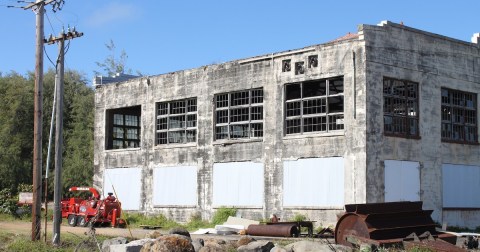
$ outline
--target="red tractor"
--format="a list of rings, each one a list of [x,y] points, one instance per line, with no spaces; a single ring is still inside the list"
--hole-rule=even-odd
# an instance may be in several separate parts
[[[68,190],[71,192],[80,191],[88,191],[92,193],[92,196],[87,199],[74,197],[67,199],[62,199],[61,204],[62,218],[67,218],[69,226],[78,226],[85,227],[89,225],[110,225],[114,227],[124,227],[126,223],[124,219],[120,219],[121,213],[121,203],[113,195],[113,193],[108,193],[108,197],[102,200],[101,200],[98,192],[95,188],[89,187],[72,187]]]

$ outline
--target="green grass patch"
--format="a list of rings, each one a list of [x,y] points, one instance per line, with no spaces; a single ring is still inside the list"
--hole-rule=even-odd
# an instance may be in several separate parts
[[[233,208],[232,208],[220,207],[222,208],[218,208],[216,212],[214,214],[211,223],[214,225],[218,225],[222,224],[227,221],[228,217],[231,216],[235,216],[237,212],[237,209]]]
[[[174,227],[183,226],[178,223],[172,220],[168,219],[163,215],[161,214],[149,216],[150,215],[146,215],[139,213],[123,213],[123,218],[126,220],[128,225],[133,228],[137,228],[141,225],[155,226],[159,226],[163,229],[169,229]]]
[[[43,252],[68,252],[75,251],[75,248],[81,243],[86,240],[88,240],[88,236],[80,236],[66,233],[61,235],[61,242],[58,247],[51,245],[51,237],[48,236],[47,243],[43,242],[43,237],[41,241],[31,241],[30,236],[24,235],[20,235],[9,233],[4,231],[0,231],[0,251],[17,252],[30,252],[34,251]],[[96,243],[89,243],[84,246],[78,251],[97,251]],[[97,235],[96,237],[100,244],[106,239],[111,238],[105,236]]]

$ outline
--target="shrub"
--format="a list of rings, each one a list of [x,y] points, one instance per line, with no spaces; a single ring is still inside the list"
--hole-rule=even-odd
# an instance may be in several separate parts
[[[217,225],[222,224],[227,221],[228,217],[231,216],[235,216],[237,212],[237,209],[233,208],[228,208],[222,207],[218,209],[217,210],[214,215],[211,222],[213,225]]]
[[[305,215],[299,214],[295,214],[295,216],[294,216],[292,221],[295,221],[300,222],[298,221],[303,221],[307,220],[307,217]]]
[[[0,213],[3,213],[15,215],[17,208],[17,200],[12,198],[12,194],[10,189],[6,188],[0,191]]]

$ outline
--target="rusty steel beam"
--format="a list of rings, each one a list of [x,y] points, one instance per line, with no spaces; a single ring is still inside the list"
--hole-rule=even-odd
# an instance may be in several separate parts
[[[250,235],[257,236],[261,236],[284,237],[298,237],[299,233],[299,232],[298,228],[296,224],[287,224],[265,225],[257,225],[253,224],[248,226],[247,233]]]

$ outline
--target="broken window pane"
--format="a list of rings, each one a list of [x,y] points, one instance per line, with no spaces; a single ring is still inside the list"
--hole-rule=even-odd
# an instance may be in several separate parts
[[[303,61],[301,62],[295,62],[295,75],[302,74],[304,74],[305,70],[304,67],[304,63]]]
[[[303,85],[302,90],[303,88],[302,97],[304,98],[321,96],[325,96],[326,94],[326,80],[323,80],[319,81],[312,81],[303,83]]]
[[[287,85],[286,86],[286,100],[298,99],[301,98],[301,85],[299,84],[289,84]]]
[[[339,113],[344,112],[344,105],[343,96],[335,96],[331,97],[328,97],[328,112],[331,113]]]
[[[344,92],[343,79],[342,77],[342,79],[338,79],[330,80],[329,83],[329,95],[340,94]]]

